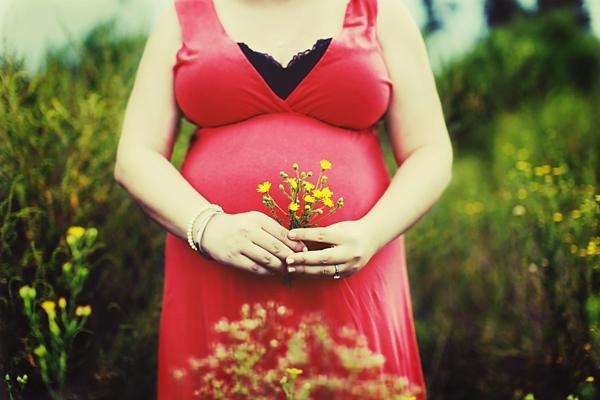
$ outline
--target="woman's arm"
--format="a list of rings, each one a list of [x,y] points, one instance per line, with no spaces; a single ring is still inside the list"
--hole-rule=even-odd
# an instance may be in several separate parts
[[[172,68],[177,50],[181,44],[181,34],[174,5],[172,4],[160,17],[148,39],[140,62],[132,91],[127,105],[118,146],[114,174],[116,180],[142,207],[152,218],[168,231],[185,240],[188,221],[194,213],[208,204],[207,200],[196,191],[182,176],[170,161],[174,144],[180,128],[180,114],[173,93]]]
[[[422,36],[401,0],[378,0],[379,8],[378,12],[377,35],[384,54],[384,60],[394,87],[392,98],[384,120],[396,161],[399,167],[385,192],[367,214],[357,220],[338,222],[325,227],[301,228],[292,229],[288,235],[290,239],[315,241],[335,244],[331,248],[290,255],[286,261],[296,273],[319,276],[323,273],[333,274],[337,264],[342,276],[349,276],[360,270],[372,256],[388,243],[406,231],[420,219],[439,198],[451,180],[451,173],[453,153],[433,75]]]
[[[162,14],[147,42],[138,69],[133,89],[128,102],[117,152],[117,157],[114,173],[115,178],[156,222],[181,239],[186,240],[188,222],[193,215],[209,203],[205,198],[198,193],[172,164],[170,160],[175,140],[179,132],[180,114],[174,97],[172,71],[176,53],[181,44],[181,31],[177,14],[173,4]],[[282,269],[284,258],[295,251],[301,251],[305,243],[287,238],[288,230],[267,215],[258,211],[231,214],[225,213],[214,216],[209,222],[201,239],[201,244],[205,252],[218,262],[258,274],[269,275]]]
[[[439,198],[451,180],[452,172],[453,152],[434,78],[429,62],[425,44],[419,29],[401,0],[379,0],[378,21],[378,38],[384,53],[384,59],[394,86],[393,96],[385,118],[385,125],[396,161],[399,167],[386,191],[370,211],[361,219],[378,249],[405,232],[417,222],[433,205]]]

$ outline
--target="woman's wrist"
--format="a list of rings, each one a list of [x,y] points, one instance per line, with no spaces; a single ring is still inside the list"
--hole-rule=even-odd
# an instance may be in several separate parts
[[[187,225],[186,234],[187,241],[190,247],[195,251],[199,251],[198,244],[198,232],[202,233],[201,230],[203,230],[203,225],[205,225],[206,219],[210,215],[215,212],[223,212],[223,210],[220,206],[216,204],[208,203],[196,211],[190,218]]]
[[[384,237],[382,237],[380,229],[378,230],[374,220],[368,217],[368,214],[357,220],[357,221],[361,227],[361,230],[366,238],[368,244],[373,250],[373,254],[377,253],[377,252],[387,244]]]
[[[213,259],[207,252],[202,242],[209,224],[216,215],[225,213],[221,208],[214,208],[209,210],[201,219],[198,225],[195,236],[196,240],[197,251],[206,258]]]

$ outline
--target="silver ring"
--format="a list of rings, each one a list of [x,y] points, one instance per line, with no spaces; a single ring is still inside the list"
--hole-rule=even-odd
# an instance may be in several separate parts
[[[333,275],[333,279],[340,279],[341,277],[338,269],[338,265],[336,263],[335,268],[335,274]]]

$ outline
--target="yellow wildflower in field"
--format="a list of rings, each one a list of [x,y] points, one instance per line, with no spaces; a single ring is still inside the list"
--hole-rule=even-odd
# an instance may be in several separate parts
[[[587,246],[587,251],[588,255],[595,255],[598,249],[598,248],[594,240],[590,240]]]
[[[588,376],[586,379],[586,382],[594,382],[594,376],[590,376],[592,375]]]
[[[19,295],[24,299],[32,299],[36,297],[36,290],[33,288],[27,285],[24,286],[19,289]]]
[[[563,220],[563,214],[559,212],[554,212],[552,216],[554,222],[559,222]]]
[[[525,171],[529,170],[530,166],[531,165],[527,162],[522,160],[520,160],[516,162],[516,166],[515,164],[517,170]]]
[[[71,236],[76,238],[80,238],[84,235],[85,231],[85,228],[80,226],[73,226],[67,229],[67,236]]]
[[[294,212],[298,210],[299,206],[298,207],[298,203],[294,202],[291,202],[288,207],[290,211],[294,211]]]
[[[334,204],[332,200],[328,197],[323,199],[323,203],[327,206],[331,208],[332,206],[333,208]]]
[[[326,161],[325,159],[320,161],[320,166],[322,170],[327,170],[331,168],[331,164],[327,159]]]
[[[91,313],[91,306],[88,305],[82,306],[81,305],[76,307],[75,314],[78,316],[89,316]]]
[[[577,219],[581,217],[581,211],[579,209],[575,209],[571,211],[571,216],[573,219]]]
[[[64,309],[66,306],[66,299],[64,297],[60,297],[58,301],[58,304],[60,308]]]
[[[55,314],[55,302],[50,300],[47,300],[42,302],[41,307],[45,310],[49,317],[50,316],[54,316]]]
[[[320,198],[323,197],[322,192],[320,189],[315,189],[312,191],[312,195],[316,198]]]
[[[264,183],[258,185],[257,191],[261,193],[265,193],[269,191],[271,187],[271,183],[269,181],[265,181]]]

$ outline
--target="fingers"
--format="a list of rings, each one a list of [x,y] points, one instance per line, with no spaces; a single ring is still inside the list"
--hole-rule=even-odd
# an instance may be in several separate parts
[[[322,266],[340,264],[347,262],[349,257],[345,253],[342,246],[334,246],[329,248],[318,250],[296,253],[288,255],[285,261],[287,265],[298,266],[304,265],[309,266]]]
[[[331,227],[312,227],[310,228],[295,228],[289,231],[287,237],[291,239],[298,240],[304,240],[337,244],[343,239],[343,233],[339,230],[335,229]]]
[[[282,271],[284,265],[282,260],[272,254],[268,251],[253,242],[249,242],[241,251],[241,255],[242,254],[252,260],[257,264],[265,268],[274,272]]]
[[[267,251],[269,253],[276,257],[281,261],[281,266],[285,261],[286,257],[292,254],[296,254],[287,245],[277,238],[273,236],[264,230],[261,229],[253,233],[253,234],[250,238],[253,243]]]
[[[319,266],[309,266],[304,265],[300,266],[296,266],[296,271],[291,274],[294,275],[300,275],[312,278],[329,279],[333,279],[333,275],[336,273],[335,265]],[[347,264],[338,264],[337,270],[342,278],[352,274],[348,268]]]
[[[301,252],[305,246],[304,243],[298,240],[293,240],[288,237],[288,230],[271,218],[261,213],[265,217],[261,219],[261,226],[263,230],[264,230],[284,244],[293,252]]]
[[[236,260],[239,267],[244,270],[254,273],[254,274],[270,276],[274,275],[276,273],[258,264],[254,260],[243,254],[239,254]]]

